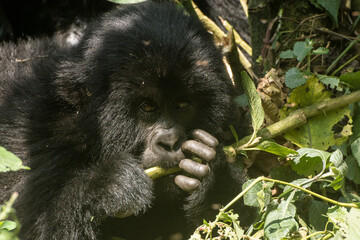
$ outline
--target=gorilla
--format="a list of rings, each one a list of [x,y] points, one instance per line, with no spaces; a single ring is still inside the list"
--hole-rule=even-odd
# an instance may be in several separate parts
[[[200,21],[184,13],[183,9],[172,3],[145,2],[113,10],[88,25],[79,43],[72,47],[61,47],[51,39],[36,39],[17,43],[4,43],[0,48],[0,145],[18,155],[30,167],[31,171],[14,174],[12,185],[0,194],[7,197],[10,191],[21,191],[16,207],[22,226],[21,239],[61,240],[104,239],[115,235],[125,239],[167,239],[174,234],[181,233],[185,240],[194,229],[195,224],[201,224],[203,218],[212,219],[218,208],[233,198],[240,190],[245,178],[238,163],[228,163],[222,149],[224,138],[224,131],[234,119],[233,88],[227,77],[220,52],[215,46],[211,36],[203,27]],[[179,166],[183,171],[151,181],[144,170],[155,166],[166,168]],[[1,183],[11,176],[2,174]]]

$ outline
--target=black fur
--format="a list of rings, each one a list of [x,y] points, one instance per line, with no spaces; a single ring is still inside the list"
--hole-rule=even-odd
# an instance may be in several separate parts
[[[144,172],[141,156],[146,146],[146,139],[156,121],[144,118],[138,110],[141,99],[155,93],[160,103],[166,103],[185,96],[192,103],[193,111],[182,123],[187,132],[197,128],[203,129],[221,140],[222,130],[228,123],[233,113],[231,100],[232,88],[226,77],[220,54],[212,42],[212,38],[198,21],[186,15],[172,4],[148,2],[113,11],[88,26],[79,44],[72,48],[59,48],[55,41],[45,39],[26,42],[18,45],[4,44],[0,49],[0,145],[20,156],[31,168],[25,179],[25,186],[18,184],[7,191],[21,190],[21,197],[17,206],[22,224],[22,239],[99,239],[114,234],[130,239],[153,239],[160,236],[164,237],[177,232],[187,233],[195,228],[186,222],[184,216],[198,224],[212,212],[211,205],[215,203],[224,204],[237,194],[244,178],[237,166],[226,163],[220,146],[217,157],[211,164],[211,172],[197,191],[188,196],[173,184],[173,175],[152,182]],[[110,219],[119,213],[124,214],[136,213],[132,217],[121,219]]]

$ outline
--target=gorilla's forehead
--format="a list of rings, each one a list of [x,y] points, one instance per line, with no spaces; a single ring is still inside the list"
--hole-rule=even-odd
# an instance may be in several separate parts
[[[215,96],[228,93],[228,83],[225,83],[225,71],[220,53],[213,43],[212,37],[203,27],[199,21],[186,15],[172,5],[156,5],[146,3],[135,7],[125,7],[126,11],[117,10],[106,17],[93,29],[95,33],[85,38],[85,46],[84,44],[86,63],[90,66],[95,62],[100,71],[104,73],[103,77],[107,83],[107,76],[111,76],[110,80],[120,91],[139,92],[146,96],[163,96],[167,94],[171,97],[201,95]]]

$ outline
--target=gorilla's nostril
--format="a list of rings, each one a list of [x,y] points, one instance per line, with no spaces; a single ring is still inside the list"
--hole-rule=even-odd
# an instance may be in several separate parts
[[[159,142],[157,145],[161,148],[162,148],[166,151],[171,152],[173,150],[171,146],[165,143]]]

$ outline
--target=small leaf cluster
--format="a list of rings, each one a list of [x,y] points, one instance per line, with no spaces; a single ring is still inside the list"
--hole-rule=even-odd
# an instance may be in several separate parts
[[[235,200],[239,200],[243,196],[244,204],[256,208],[258,212],[257,218],[247,231],[241,228],[238,218],[232,211],[226,212],[227,206],[222,209],[214,222],[206,222],[196,230],[191,239],[195,240],[206,239],[269,239],[273,240],[294,239],[343,239],[347,240],[360,239],[360,227],[358,223],[360,215],[360,199],[358,195],[351,194],[346,186],[348,167],[342,152],[338,149],[331,153],[311,148],[304,148],[297,150],[297,155],[292,155],[288,165],[272,171],[272,178],[261,177],[247,181],[243,186],[243,190]],[[318,193],[319,192],[330,192],[334,195],[338,193],[340,201],[336,201]],[[274,196],[272,191],[277,188],[280,193]],[[289,181],[289,176],[294,179]],[[286,166],[287,171],[283,171]]]
[[[208,222],[204,221],[203,225],[197,228],[193,235],[190,238],[190,240],[200,240],[204,238],[207,239],[241,239],[244,234],[244,230],[240,227],[238,219],[239,215],[232,212],[234,211],[229,211],[227,212],[220,212],[217,216],[216,220],[213,222]]]
[[[307,70],[302,72],[299,68],[293,67],[288,70],[285,75],[285,84],[288,88],[293,89],[304,84],[305,84],[307,77],[310,73],[311,55],[322,55],[326,54],[330,51],[324,47],[320,47],[314,50],[313,51],[314,45],[313,41],[306,39],[305,41],[297,42],[294,45],[293,50],[284,51],[280,53],[279,57],[283,59],[295,59],[301,64],[306,57],[307,61]]]
[[[345,185],[348,168],[347,164],[340,150],[338,149],[332,153],[310,148],[304,148],[297,150],[298,154],[292,157],[290,162],[288,171],[284,172],[284,167],[279,171],[272,171],[272,179],[263,178],[264,181],[259,182],[249,191],[244,196],[244,203],[249,206],[257,207],[259,212],[257,220],[246,234],[260,236],[266,239],[278,240],[285,239],[332,239],[360,239],[360,226],[350,220],[359,216],[360,210],[358,209],[360,201],[359,197],[350,194]],[[342,202],[335,201],[317,193],[326,191],[336,193],[336,191],[340,192]],[[279,184],[276,186],[281,189],[280,193],[277,197],[272,196],[271,189],[273,181]],[[281,179],[288,179],[290,171],[294,179],[293,181],[287,182]],[[258,180],[250,180],[243,187],[244,190],[252,182]],[[353,207],[350,211],[344,207]],[[352,204],[355,200],[358,204]]]
[[[17,193],[14,193],[8,202],[3,205],[0,205],[0,239],[13,240],[18,239],[17,235],[20,230],[20,225],[18,220],[15,214],[15,211],[12,206],[17,196]],[[3,172],[23,170],[29,170],[30,168],[23,165],[21,160],[15,155],[4,148],[0,146],[0,173]]]

